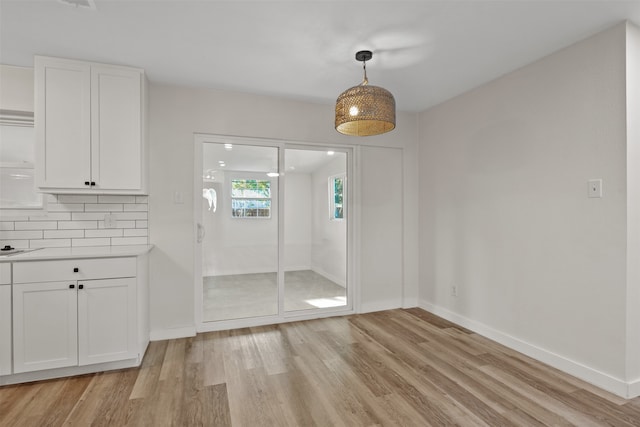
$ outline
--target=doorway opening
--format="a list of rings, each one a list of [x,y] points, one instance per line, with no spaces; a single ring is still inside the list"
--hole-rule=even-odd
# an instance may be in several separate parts
[[[203,135],[196,135],[196,195],[194,203],[196,227],[196,323],[201,331],[233,328],[353,312],[353,281],[351,277],[352,241],[352,149],[244,138]]]

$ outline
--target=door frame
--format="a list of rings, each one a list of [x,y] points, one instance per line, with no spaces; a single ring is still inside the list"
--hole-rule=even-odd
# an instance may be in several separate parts
[[[358,162],[358,146],[342,144],[341,145],[261,138],[201,133],[194,133],[194,167],[193,186],[194,190],[193,204],[194,288],[194,309],[196,332],[204,332],[233,329],[342,315],[354,314],[359,310],[360,304],[359,298],[360,290],[358,259],[356,251],[359,232],[358,218],[359,212],[358,202],[359,184],[356,174]],[[284,223],[285,219],[284,204],[286,195],[284,192],[286,176],[283,172],[285,149],[331,150],[347,153],[347,158],[347,257],[347,306],[288,312],[284,312],[284,274],[278,274],[278,313],[274,315],[217,321],[203,321],[202,264],[202,245],[199,241],[200,227],[202,220],[202,199],[200,192],[202,179],[203,143],[230,143],[237,145],[265,146],[278,148],[278,168],[281,173],[278,183],[278,273],[283,272],[284,246]]]

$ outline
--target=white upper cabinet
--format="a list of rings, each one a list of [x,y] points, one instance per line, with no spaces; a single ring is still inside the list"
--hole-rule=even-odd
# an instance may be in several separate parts
[[[54,58],[35,56],[35,104],[36,152],[36,184],[41,191],[55,193],[146,194],[146,116],[145,112],[146,80],[142,70],[133,68]]]

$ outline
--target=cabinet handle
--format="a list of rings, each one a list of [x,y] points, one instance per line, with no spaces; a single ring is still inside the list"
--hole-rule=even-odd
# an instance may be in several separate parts
[[[82,289],[80,290],[84,289],[84,285],[83,284],[79,284],[79,289]]]
[[[79,267],[78,269],[77,267],[73,269],[74,274],[75,273],[79,272]]]
[[[94,181],[91,181],[90,184],[90,186],[95,186],[96,185]]]
[[[85,181],[84,184],[84,185],[89,186],[90,184],[90,182],[89,181]]]
[[[75,285],[71,284],[69,285],[69,289],[74,289],[75,287]]]

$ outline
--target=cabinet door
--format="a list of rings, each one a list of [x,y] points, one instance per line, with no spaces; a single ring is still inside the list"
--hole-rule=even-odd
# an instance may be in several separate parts
[[[0,375],[8,375],[12,373],[12,360],[11,353],[12,346],[11,327],[12,322],[11,315],[11,286],[0,283]]]
[[[34,283],[13,285],[13,313],[14,373],[17,373],[72,366],[77,365],[77,293],[74,282],[71,289],[71,282],[58,282]]]
[[[58,188],[67,189],[87,188],[84,183],[91,180],[91,161],[90,84],[90,66],[82,62],[40,57],[35,57],[35,98],[36,158],[36,186],[43,188]]]
[[[142,186],[142,160],[143,156],[142,133],[142,75],[139,71],[114,67],[93,65],[91,69],[92,101],[92,176],[98,190],[140,190]]]
[[[84,365],[128,359],[137,357],[136,346],[136,282],[135,278],[126,278],[122,279],[109,279],[82,281],[78,282],[79,286],[78,295],[78,342],[79,364]]]

